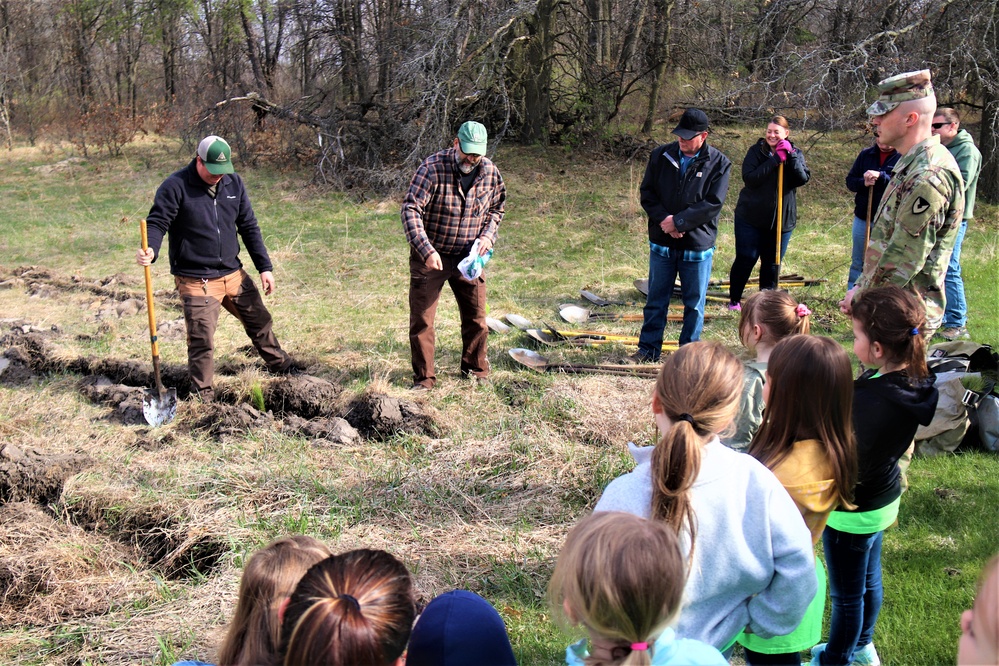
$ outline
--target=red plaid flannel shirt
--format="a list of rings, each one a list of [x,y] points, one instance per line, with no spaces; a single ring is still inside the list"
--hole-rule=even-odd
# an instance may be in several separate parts
[[[424,261],[436,250],[439,254],[455,256],[466,254],[476,238],[487,238],[495,245],[499,225],[503,218],[506,196],[506,188],[499,171],[489,159],[482,157],[477,175],[467,194],[462,194],[454,149],[448,148],[428,157],[420,166],[413,177],[402,207],[402,220],[408,242]]]

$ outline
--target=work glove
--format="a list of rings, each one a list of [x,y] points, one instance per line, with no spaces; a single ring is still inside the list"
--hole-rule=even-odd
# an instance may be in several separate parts
[[[775,145],[774,151],[778,158],[782,163],[786,161],[788,155],[792,153],[794,149],[791,143],[787,139],[782,139]]]

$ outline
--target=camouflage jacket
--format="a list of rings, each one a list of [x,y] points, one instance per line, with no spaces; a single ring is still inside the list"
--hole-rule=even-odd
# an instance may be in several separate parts
[[[959,167],[950,152],[941,144],[938,136],[932,136],[915,146],[898,161],[893,170],[891,182],[885,192],[873,224],[862,275],[857,282],[858,289],[894,284],[908,289],[922,298],[927,308],[927,330],[935,330],[941,323],[945,305],[944,280],[956,238],[956,230],[962,219],[964,204],[963,183]]]

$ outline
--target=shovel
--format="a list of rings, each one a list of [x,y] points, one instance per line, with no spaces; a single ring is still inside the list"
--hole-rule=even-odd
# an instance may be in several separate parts
[[[143,414],[147,422],[154,427],[172,420],[176,414],[177,404],[177,394],[174,388],[166,389],[162,383],[160,370],[155,313],[150,266],[144,266],[145,283],[153,367],[156,387],[152,389],[146,389],[143,398]],[[147,230],[146,219],[140,220],[141,245],[143,251],[148,250]]]
[[[566,321],[570,323],[584,323],[590,320],[642,322],[644,319],[644,314],[627,314],[600,312],[594,312],[585,308],[571,304],[564,304],[560,306],[559,314]],[[679,313],[669,313],[667,316],[667,321],[674,322],[681,322],[683,319],[683,315]],[[713,315],[705,314],[705,320],[711,319]]]
[[[618,365],[588,365],[584,364],[552,363],[545,357],[532,350],[520,348],[509,349],[510,356],[516,361],[538,372],[557,371],[573,374],[584,373],[593,373],[636,376],[642,376],[654,378],[658,375],[659,365],[632,366]]]
[[[777,202],[776,229],[775,277],[774,281],[775,289],[780,287],[781,242],[782,236],[783,188],[784,164],[785,163],[781,162],[778,169]]]

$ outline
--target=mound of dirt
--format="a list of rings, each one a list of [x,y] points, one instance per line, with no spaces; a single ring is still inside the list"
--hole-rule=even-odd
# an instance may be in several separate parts
[[[192,431],[202,432],[216,440],[220,440],[226,436],[241,436],[256,428],[272,428],[274,424],[274,417],[270,412],[262,413],[247,403],[242,403],[235,405],[216,402],[197,406],[191,427]]]
[[[343,416],[365,437],[383,440],[399,432],[414,434],[433,435],[436,430],[433,420],[420,405],[412,401],[400,399],[378,393],[369,393],[358,397],[349,404]]]
[[[92,464],[92,460],[88,456],[81,454],[71,454],[49,455],[31,448],[22,449],[12,444],[6,444],[0,451],[0,504],[5,502],[32,501],[46,506],[60,498],[66,478],[78,473]]]
[[[110,406],[115,408],[114,420],[126,425],[137,425],[146,423],[143,410],[144,389],[120,384],[114,384],[108,377],[101,375],[93,375],[85,378],[80,384],[80,393],[93,402]]]
[[[279,415],[294,414],[305,419],[335,416],[337,401],[341,390],[329,382],[320,378],[307,375],[288,376],[269,382],[263,389],[266,406]]]
[[[292,415],[285,415],[283,431],[312,439],[315,445],[347,445],[355,443],[360,439],[360,433],[346,420],[338,417],[330,418],[321,417],[309,420]]]
[[[99,616],[147,592],[153,587],[149,576],[137,573],[135,554],[123,545],[108,541],[59,522],[36,505],[24,502],[0,504],[0,625],[11,626],[18,624],[57,624],[74,617]]]

